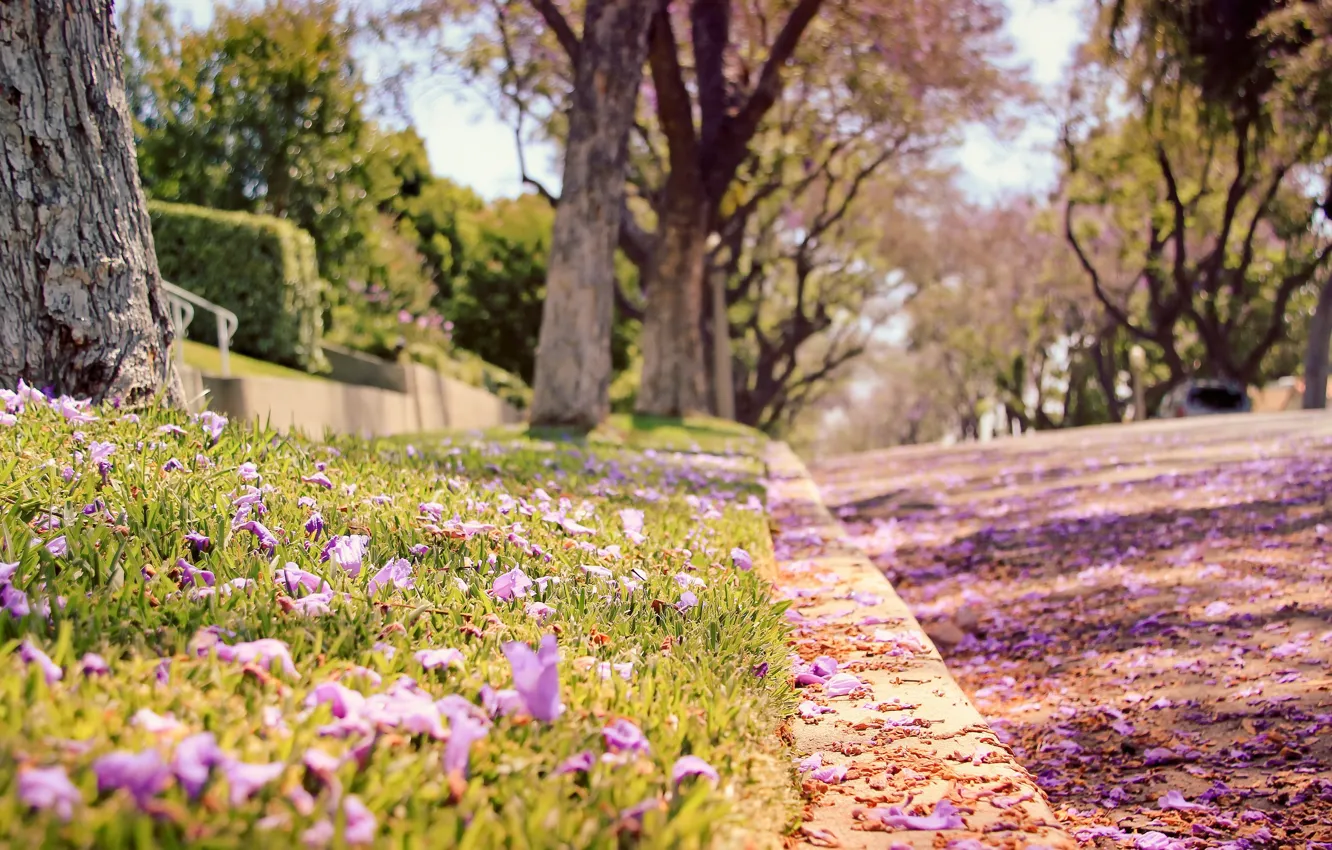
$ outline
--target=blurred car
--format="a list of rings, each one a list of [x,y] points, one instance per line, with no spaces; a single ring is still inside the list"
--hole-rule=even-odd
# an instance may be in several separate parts
[[[1225,380],[1191,379],[1170,391],[1158,406],[1158,418],[1172,418],[1248,412],[1252,409],[1252,402],[1244,386],[1237,382]]]

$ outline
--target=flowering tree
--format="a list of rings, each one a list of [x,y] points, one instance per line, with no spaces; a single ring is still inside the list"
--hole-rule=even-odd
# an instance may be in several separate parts
[[[643,318],[643,375],[636,406],[644,413],[674,415],[706,407],[704,276],[708,268],[744,252],[707,250],[709,236],[755,235],[736,216],[752,224],[757,207],[832,174],[837,186],[861,185],[894,154],[907,147],[942,143],[961,120],[992,116],[999,95],[1021,87],[1021,72],[1005,65],[1007,47],[1001,35],[1002,5],[988,0],[955,0],[926,4],[892,0],[805,0],[792,4],[763,0],[696,1],[657,11],[651,25],[646,80],[630,142],[629,186],[617,245],[640,270],[637,289],[618,292],[620,309]],[[463,51],[440,49],[474,78],[492,84],[514,126],[520,147],[535,138],[563,142],[565,105],[571,92],[573,29],[556,3],[497,0],[463,6],[443,0],[423,0],[398,13],[397,20],[433,33],[444,11],[467,20],[476,34]],[[873,36],[863,50],[844,38],[850,28]],[[525,178],[554,202],[556,195],[525,171],[526,159],[519,155]],[[803,330],[807,325],[793,320],[784,327]]]

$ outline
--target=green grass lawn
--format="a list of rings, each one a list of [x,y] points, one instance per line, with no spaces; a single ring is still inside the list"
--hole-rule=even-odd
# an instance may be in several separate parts
[[[267,377],[309,380],[323,380],[319,376],[231,352],[229,352],[229,361],[231,377]],[[220,352],[216,347],[188,340],[182,340],[185,363],[208,375],[221,375]]]
[[[0,617],[0,641],[12,672],[0,681],[0,835],[13,847],[339,846],[448,847],[689,847],[776,842],[798,813],[798,794],[776,730],[794,708],[783,614],[761,573],[771,557],[753,433],[712,422],[652,423],[620,420],[585,443],[535,440],[522,435],[317,443],[174,412],[128,415],[103,407],[86,423],[74,407],[30,402],[0,434]],[[543,638],[558,647],[558,664],[526,656]],[[757,570],[738,569],[731,552],[738,547],[752,554]],[[708,445],[729,455],[685,454]]]

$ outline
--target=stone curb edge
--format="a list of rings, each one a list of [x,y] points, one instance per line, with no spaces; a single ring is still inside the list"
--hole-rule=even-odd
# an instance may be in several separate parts
[[[786,443],[773,442],[767,450],[769,511],[774,523],[778,589],[793,601],[788,615],[797,624],[792,649],[808,661],[821,654],[837,659],[838,669],[859,678],[865,688],[847,696],[828,696],[818,684],[803,688],[804,701],[792,727],[795,753],[802,758],[818,753],[824,766],[847,768],[841,782],[814,780],[815,769],[801,773],[807,803],[797,843],[807,846],[859,848],[1075,848],[1077,844],[1060,826],[1042,790],[980,715],[947,670],[938,651],[882,573],[851,542],[846,531],[828,510],[805,466]],[[958,811],[950,817],[940,816],[943,799]]]

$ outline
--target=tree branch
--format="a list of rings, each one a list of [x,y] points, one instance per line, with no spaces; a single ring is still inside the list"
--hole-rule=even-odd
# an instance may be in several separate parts
[[[662,130],[668,140],[668,154],[672,173],[698,169],[697,140],[694,127],[691,95],[685,84],[679,60],[679,51],[668,11],[663,7],[654,15],[649,34],[648,60],[656,90],[657,111]]]
[[[1157,142],[1156,147],[1156,157],[1167,187],[1167,196],[1173,208],[1173,238],[1174,244],[1173,273],[1176,289],[1182,294],[1191,293],[1191,282],[1187,274],[1186,223],[1186,209],[1180,195],[1178,185],[1163,144]]]
[[[1126,312],[1113,302],[1104,288],[1098,271],[1087,256],[1076,235],[1073,226],[1073,214],[1075,202],[1070,198],[1066,203],[1064,222],[1065,236],[1081,266],[1091,279],[1095,296],[1115,323],[1127,329],[1135,335],[1150,340],[1150,336],[1133,324]]]
[[[739,111],[721,124],[715,144],[705,151],[704,173],[709,196],[715,199],[721,197],[746,153],[748,146],[764,117],[776,101],[782,90],[782,68],[794,53],[807,28],[822,7],[824,0],[799,0],[773,44],[753,91]]]
[[[690,10],[695,72],[701,119],[701,144],[705,150],[714,144],[727,115],[727,83],[725,71],[725,52],[729,44],[730,26],[730,3],[722,0],[693,0]]]
[[[555,35],[568,58],[573,69],[577,67],[581,48],[580,39],[574,32],[567,20],[552,0],[530,0],[533,7],[542,17]]]

